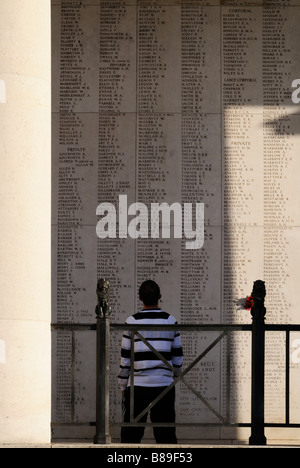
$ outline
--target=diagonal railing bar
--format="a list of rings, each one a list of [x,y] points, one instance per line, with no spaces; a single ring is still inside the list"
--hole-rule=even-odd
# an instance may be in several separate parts
[[[149,404],[147,408],[140,413],[135,419],[134,422],[138,422],[142,417],[145,414],[153,407],[155,406],[157,402],[173,388],[180,379],[178,378],[175,382],[175,380],[167,387],[166,387],[164,391],[160,393],[158,397]]]
[[[215,410],[200,393],[191,386],[183,377],[219,342],[227,335],[226,331],[224,332],[215,340],[181,373],[170,364],[147,340],[137,331],[133,332],[136,334],[141,341],[163,362],[164,362],[169,369],[172,370],[177,377],[177,379],[171,384],[152,402],[134,419],[134,422],[138,422],[144,415],[162,399],[164,395],[170,391],[180,380],[195,394],[197,398],[201,400],[204,405],[224,423],[226,422],[226,419]]]
[[[185,369],[181,375],[183,375],[183,376],[187,373],[209,352],[213,347],[227,335],[227,331],[225,331],[207,348]]]
[[[179,375],[179,373],[169,362],[165,357],[161,355],[161,353],[154,348],[139,332],[135,332],[135,333],[138,337],[159,359],[160,360],[165,363],[167,367],[177,375]]]
[[[224,423],[226,422],[226,419],[214,409],[202,395],[183,379],[184,378],[179,377],[179,378],[176,382],[176,384],[178,380],[180,380],[195,394],[198,399],[200,399],[205,406],[219,419]]]

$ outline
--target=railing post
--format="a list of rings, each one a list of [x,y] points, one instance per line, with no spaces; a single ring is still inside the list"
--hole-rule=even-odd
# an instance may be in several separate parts
[[[109,282],[104,279],[99,279],[97,286],[98,303],[96,307],[97,327],[97,345],[96,368],[96,433],[94,437],[94,444],[107,444],[111,443],[111,439],[109,431],[109,349],[110,327],[109,319],[110,309],[108,304],[109,286]]]
[[[265,283],[259,280],[254,283],[252,295],[253,299],[253,304],[251,312],[253,322],[252,325],[252,374],[251,411],[251,435],[249,439],[249,445],[266,445],[267,441],[264,432],[265,423],[264,420],[264,385],[265,363],[265,320],[266,310],[264,306],[264,301],[266,293],[265,288]]]

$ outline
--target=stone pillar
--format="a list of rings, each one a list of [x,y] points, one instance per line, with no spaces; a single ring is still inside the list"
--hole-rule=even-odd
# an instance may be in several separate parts
[[[1,147],[0,170],[1,179],[0,190],[0,357],[0,443],[24,443],[29,444],[50,442],[51,349],[50,342],[51,303],[50,298],[50,236],[51,226],[50,215],[51,193],[50,187],[51,175],[50,75],[50,0],[1,0],[0,7],[0,127]]]

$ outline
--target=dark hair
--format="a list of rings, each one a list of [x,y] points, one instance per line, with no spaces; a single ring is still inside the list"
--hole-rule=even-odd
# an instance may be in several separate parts
[[[143,282],[139,290],[139,296],[143,303],[147,306],[152,306],[157,305],[158,302],[161,296],[159,287],[155,282],[151,280],[146,280],[148,281]]]

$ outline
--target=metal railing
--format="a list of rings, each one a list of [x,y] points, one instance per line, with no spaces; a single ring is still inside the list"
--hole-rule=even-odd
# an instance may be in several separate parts
[[[110,311],[108,303],[108,295],[109,285],[102,280],[98,289],[98,304],[96,308],[97,322],[97,362],[96,415],[96,433],[94,439],[94,444],[109,444],[111,440],[109,425],[109,343],[111,330],[126,330],[131,332],[131,362],[134,363],[134,337],[137,336],[174,373],[174,382],[167,388],[138,416],[134,416],[134,391],[130,395],[130,422],[121,424],[126,426],[193,426],[251,427],[250,445],[266,445],[265,427],[300,427],[300,424],[290,423],[290,332],[300,332],[300,325],[265,325],[266,310],[264,306],[265,291],[263,282],[255,281],[253,289],[253,305],[251,310],[252,324],[246,325],[232,325],[218,324],[210,325],[188,324],[155,326],[151,325],[140,325],[110,324]],[[195,389],[186,381],[185,377],[199,361],[225,337],[236,331],[244,331],[251,332],[252,344],[251,375],[251,423],[230,423],[229,405],[228,403],[225,417],[212,407],[199,391]],[[285,332],[286,337],[285,376],[285,423],[265,423],[264,413],[265,401],[265,335],[267,331]],[[138,423],[143,415],[147,412],[178,382],[184,383],[218,419],[218,423]],[[143,336],[140,332],[148,330],[166,330],[216,332],[220,333],[218,337],[180,374],[171,365]],[[230,377],[230,348],[227,340],[227,394],[229,394]],[[134,370],[132,365],[130,370],[131,382],[134,382]]]
[[[139,420],[162,398],[177,384],[181,382],[221,421],[223,425],[231,425],[229,422],[229,413],[224,417],[207,401],[199,391],[186,381],[185,376],[219,343],[233,331],[251,331],[251,325],[202,325],[196,324],[164,325],[159,326],[145,325],[141,326],[135,325],[123,325],[113,324],[109,327],[113,330],[125,330],[131,332],[131,363],[134,359],[134,342],[135,336],[143,342],[174,374],[174,381],[146,408],[140,414],[135,417],[133,416],[134,400],[134,369],[131,365],[130,374],[130,382],[132,382],[130,396],[130,404],[131,414],[129,423],[122,423],[121,426],[126,426],[130,427],[139,425]],[[172,366],[169,361],[164,358],[140,333],[140,331],[165,331],[163,330],[182,332],[220,332],[219,336],[188,365],[180,374],[177,369]],[[141,423],[140,426],[185,426],[191,426],[195,427],[200,426],[213,426],[220,425],[220,423],[199,423]],[[230,378],[230,371],[229,346],[227,346],[227,383],[229,386]]]

